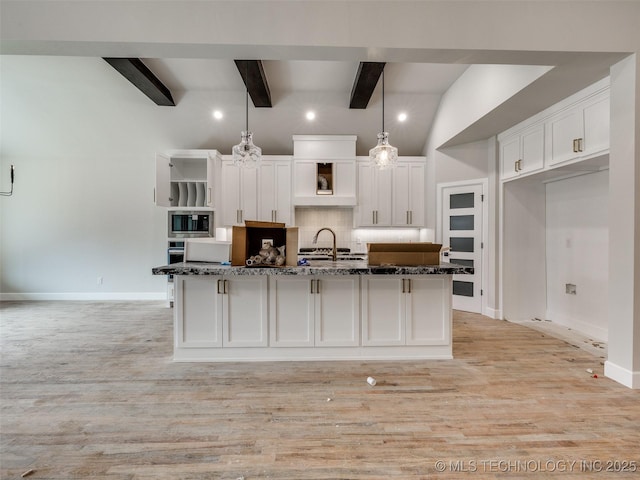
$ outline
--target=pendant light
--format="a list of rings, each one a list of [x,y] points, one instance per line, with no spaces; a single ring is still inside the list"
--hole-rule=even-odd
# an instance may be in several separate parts
[[[245,102],[245,112],[246,126],[245,131],[241,131],[241,141],[239,144],[232,147],[232,152],[233,164],[239,167],[248,168],[255,168],[260,166],[261,160],[261,148],[254,145],[252,138],[252,132],[249,131],[248,126],[248,102],[249,98],[248,85],[248,66],[246,67],[245,78],[246,93]]]
[[[380,169],[386,169],[396,167],[398,160],[398,149],[389,144],[388,139],[388,133],[384,129],[384,69],[382,72],[382,131],[377,136],[377,145],[369,151],[370,161]]]

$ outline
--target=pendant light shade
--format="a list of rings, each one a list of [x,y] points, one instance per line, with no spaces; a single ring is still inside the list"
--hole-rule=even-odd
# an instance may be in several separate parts
[[[260,148],[253,144],[252,134],[248,128],[248,102],[249,94],[246,88],[245,108],[245,112],[246,126],[245,131],[241,131],[241,141],[239,144],[232,147],[232,152],[233,164],[239,167],[248,168],[256,168],[260,166],[262,152]],[[245,81],[248,82],[248,75]]]
[[[252,138],[252,132],[246,131],[241,131],[241,141],[239,144],[232,147],[232,156],[234,165],[246,168],[255,168],[259,166],[261,161],[261,149],[254,144]]]
[[[382,72],[382,132],[377,134],[377,145],[369,151],[370,161],[380,169],[392,168],[396,166],[398,161],[398,149],[389,144],[388,137],[388,132],[384,132],[384,69]]]

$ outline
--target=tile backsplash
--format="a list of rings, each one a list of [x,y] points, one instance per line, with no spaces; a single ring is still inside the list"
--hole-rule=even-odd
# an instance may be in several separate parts
[[[365,253],[367,242],[405,242],[432,241],[426,229],[362,228],[354,228],[353,208],[328,207],[296,207],[295,212],[295,224],[299,229],[299,247],[313,247],[312,239],[319,229],[325,227],[331,228],[336,234],[337,247],[350,247],[352,252]],[[328,232],[322,232],[318,238],[317,246],[323,248],[332,246],[332,235]]]

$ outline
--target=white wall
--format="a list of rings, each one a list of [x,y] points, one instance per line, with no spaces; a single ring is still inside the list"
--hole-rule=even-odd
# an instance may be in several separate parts
[[[546,184],[546,229],[547,319],[582,332],[603,341],[607,340],[608,320],[608,256],[609,252],[608,203],[608,170],[554,182]],[[565,283],[576,284],[576,295],[565,294]]]
[[[170,111],[156,106],[125,81],[112,81],[115,70],[100,58],[33,57],[1,56],[2,73],[0,114],[2,121],[0,144],[2,187],[8,186],[9,164],[16,164],[16,178],[13,197],[0,197],[2,266],[0,289],[4,298],[160,298],[165,288],[165,278],[151,276],[151,267],[166,262],[166,211],[153,205],[155,151],[182,147],[170,142],[171,135],[181,128],[180,111]],[[97,277],[103,277],[103,284],[98,286]]]

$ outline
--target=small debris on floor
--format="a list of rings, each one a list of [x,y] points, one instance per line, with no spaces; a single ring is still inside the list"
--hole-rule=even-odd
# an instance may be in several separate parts
[[[332,401],[332,398],[328,397],[330,398],[326,398],[328,399],[325,401],[330,402]]]
[[[593,374],[593,369],[589,368],[585,370],[587,371],[585,372],[592,374]]]
[[[35,473],[35,469],[29,469],[21,474],[21,477],[24,478],[29,476]]]
[[[592,378],[596,378],[597,380],[598,376],[597,373],[596,375],[595,373],[592,377]]]
[[[376,384],[377,383],[375,378],[370,376],[370,377],[367,378],[367,383],[371,386],[375,386]]]

